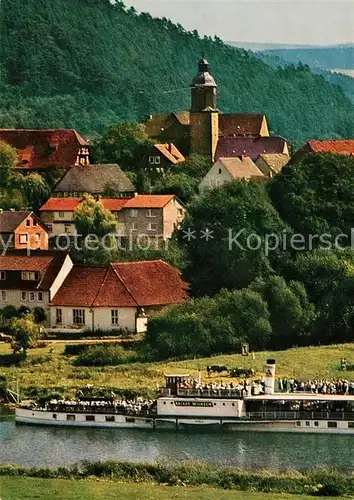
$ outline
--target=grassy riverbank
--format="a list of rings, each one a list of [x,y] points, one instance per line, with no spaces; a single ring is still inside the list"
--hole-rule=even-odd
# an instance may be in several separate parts
[[[146,500],[264,500],[313,500],[314,496],[302,495],[272,494],[243,491],[231,491],[202,486],[196,487],[176,487],[148,484],[118,484],[110,481],[80,480],[46,479],[28,478],[0,477],[0,492],[6,500],[49,500],[75,500],[79,499],[92,500],[129,500],[133,499]],[[330,497],[335,500],[341,497]]]
[[[295,471],[279,473],[267,471],[249,471],[202,462],[191,461],[174,463],[146,463],[106,461],[89,462],[85,461],[77,465],[54,470],[46,468],[26,468],[7,464],[0,465],[0,481],[2,497],[7,499],[30,498],[42,499],[101,498],[124,498],[198,498],[263,499],[262,494],[268,494],[268,499],[272,500],[280,493],[283,499],[298,494],[297,498],[308,498],[312,496],[340,497],[354,495],[354,485],[352,473],[333,470],[311,470],[300,472]],[[30,490],[38,496],[23,496],[21,491],[28,495]],[[6,487],[9,491],[5,497]],[[95,495],[98,489],[100,496]],[[34,486],[38,483],[38,489]]]
[[[73,390],[89,384],[99,387],[110,387],[143,392],[155,390],[157,384],[162,384],[164,373],[181,372],[196,376],[201,368],[203,380],[207,378],[206,366],[214,364],[232,367],[253,367],[261,374],[266,358],[275,358],[277,363],[277,376],[308,378],[338,378],[343,377],[343,373],[340,369],[340,358],[345,357],[350,364],[354,364],[354,349],[353,344],[349,344],[291,349],[286,351],[255,353],[255,359],[238,355],[225,355],[208,358],[188,360],[175,362],[137,363],[103,367],[89,367],[73,366],[74,356],[68,356],[64,355],[65,342],[56,342],[44,348],[29,350],[28,359],[19,366],[1,367],[7,355],[11,353],[10,344],[0,344],[0,375],[5,375],[14,388],[17,381],[23,395],[29,394],[34,387],[39,390],[52,389]],[[225,377],[215,374],[211,379],[230,381],[230,377]],[[345,377],[354,378],[354,372],[346,372]]]

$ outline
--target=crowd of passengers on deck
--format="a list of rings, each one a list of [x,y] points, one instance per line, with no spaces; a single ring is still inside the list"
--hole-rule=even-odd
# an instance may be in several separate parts
[[[317,394],[331,394],[350,395],[354,395],[354,382],[346,380],[309,380],[305,382],[287,378],[277,380],[279,392],[305,392]]]
[[[40,407],[35,404],[32,405],[32,409],[39,409],[54,412],[65,412],[72,413],[76,412],[81,413],[114,413],[135,416],[139,415],[146,416],[149,414],[155,402],[151,400],[143,400],[141,397],[134,400],[123,399],[119,400],[86,401],[70,400],[52,400]]]

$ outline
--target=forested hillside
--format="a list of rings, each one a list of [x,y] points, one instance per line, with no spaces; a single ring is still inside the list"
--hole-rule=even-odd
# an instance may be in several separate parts
[[[219,108],[226,112],[265,112],[268,116],[272,131],[299,142],[310,137],[354,137],[354,108],[341,90],[328,84],[322,77],[312,75],[307,68],[271,68],[248,52],[227,46],[220,39],[200,38],[197,32],[188,32],[166,19],[154,19],[148,14],[137,15],[134,9],[127,9],[120,1],[113,5],[107,0],[2,0],[0,6],[1,50],[0,107],[0,127],[74,127],[87,134],[103,133],[109,125],[117,122],[139,120],[148,114],[189,108],[189,83],[195,73],[197,60],[204,50],[219,86]]]

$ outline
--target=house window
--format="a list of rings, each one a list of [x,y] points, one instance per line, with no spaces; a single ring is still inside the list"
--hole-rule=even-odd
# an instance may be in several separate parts
[[[36,227],[37,225],[37,221],[35,220],[33,220],[33,226]]]
[[[30,302],[34,302],[35,300],[35,292],[29,292],[29,300]]]
[[[149,163],[152,164],[159,164],[161,163],[161,159],[160,156],[150,156],[149,159]]]
[[[151,223],[149,223],[148,226],[148,230],[151,231],[156,231],[157,229],[157,224]]]
[[[28,235],[26,234],[20,234],[19,237],[19,243],[22,244],[26,244],[28,240]]]
[[[39,279],[39,273],[37,272],[33,272],[23,271],[21,274],[21,279],[27,281],[35,281]]]
[[[153,209],[149,209],[146,211],[146,215],[148,218],[155,217],[156,217],[156,214],[155,214]]]
[[[53,231],[53,225],[51,224],[46,224],[48,231],[51,232]]]
[[[26,227],[30,227],[31,225],[31,221],[32,220],[28,219],[26,221]]]
[[[65,224],[64,227],[65,233],[70,233],[71,231],[71,224]]]
[[[42,302],[43,300],[43,292],[39,291],[41,292],[38,292],[37,297],[38,302]]]
[[[115,422],[115,418],[112,414],[112,417],[111,415],[107,415],[105,418],[106,422]]]
[[[221,174],[222,172],[221,168],[218,169],[218,174]]]
[[[161,158],[158,156],[156,156],[155,159],[155,164],[160,164],[161,162]]]
[[[137,216],[138,218],[138,211],[135,209],[131,209],[130,212],[130,217],[136,218]]]
[[[179,216],[183,216],[183,209],[177,209],[177,215]]]
[[[66,417],[67,421],[75,421],[75,415],[68,414]]]
[[[131,224],[131,229],[135,231],[136,230],[138,230],[138,224],[135,222]]]
[[[6,271],[0,271],[0,280],[6,280]]]
[[[41,237],[40,233],[36,233],[35,236],[35,237],[37,241],[38,242],[39,242]]]
[[[57,325],[61,325],[62,323],[62,309],[56,309],[56,323]]]
[[[93,415],[86,415],[86,421],[95,421],[95,416]]]
[[[76,325],[85,325],[85,310],[81,309],[73,309],[73,323]]]
[[[64,212],[60,211],[59,210],[58,217],[60,218],[64,218],[64,214],[65,216]]]
[[[118,325],[119,321],[118,314],[118,310],[111,310],[111,324],[114,325]]]
[[[4,302],[7,300],[7,291],[3,290],[1,290],[0,297],[1,297],[1,301]]]
[[[21,293],[21,301],[27,301],[27,292],[23,291]]]

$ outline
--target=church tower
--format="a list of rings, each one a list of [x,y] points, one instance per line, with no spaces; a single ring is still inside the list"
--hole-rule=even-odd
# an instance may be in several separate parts
[[[198,73],[192,82],[191,87],[190,133],[190,154],[197,153],[201,155],[209,157],[212,162],[214,158],[219,136],[219,116],[216,108],[217,94],[217,86],[213,77],[209,72],[209,63],[204,57],[199,61],[198,68]]]

